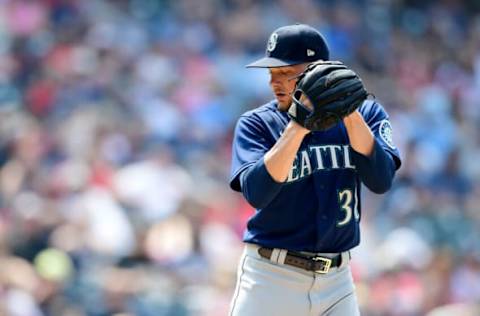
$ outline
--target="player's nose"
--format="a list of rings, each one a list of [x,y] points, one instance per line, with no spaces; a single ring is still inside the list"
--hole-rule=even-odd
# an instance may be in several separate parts
[[[283,84],[281,80],[275,79],[271,79],[270,82],[270,86],[271,84],[272,88],[277,89],[283,89]]]
[[[270,76],[270,84],[279,84],[281,83],[281,79],[279,75],[272,73]]]

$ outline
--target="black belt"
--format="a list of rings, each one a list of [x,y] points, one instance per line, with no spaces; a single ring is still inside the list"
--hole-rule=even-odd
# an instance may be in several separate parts
[[[342,262],[342,258],[341,253],[332,258],[323,257],[319,256],[310,256],[299,253],[298,252],[288,251],[285,259],[284,264],[286,264],[309,271],[312,271],[317,273],[324,274],[328,273],[330,268],[335,267],[339,267]],[[261,257],[262,257],[270,260],[273,250],[272,248],[259,247],[258,252]]]

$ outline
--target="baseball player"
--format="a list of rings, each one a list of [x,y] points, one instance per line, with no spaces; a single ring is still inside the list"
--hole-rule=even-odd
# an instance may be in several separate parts
[[[231,304],[230,315],[251,316],[334,315],[359,315],[349,263],[351,249],[360,243],[359,223],[361,218],[360,187],[361,183],[375,193],[383,193],[390,189],[395,172],[401,165],[399,152],[392,141],[392,130],[387,113],[377,101],[367,99],[361,87],[358,93],[347,90],[361,86],[361,80],[340,62],[321,63],[329,60],[329,50],[323,36],[315,29],[303,23],[277,28],[268,39],[265,57],[247,66],[270,69],[270,85],[276,99],[242,115],[236,125],[232,147],[231,188],[240,192],[256,210],[248,222],[244,236],[245,248],[239,264],[236,288]],[[348,107],[349,103],[336,98],[337,92],[346,97],[362,95],[358,106],[347,109],[347,114],[335,114],[336,109]],[[316,108],[322,101],[329,110],[318,114]],[[330,115],[339,119],[325,123],[321,120]],[[336,78],[324,74],[335,73]]]

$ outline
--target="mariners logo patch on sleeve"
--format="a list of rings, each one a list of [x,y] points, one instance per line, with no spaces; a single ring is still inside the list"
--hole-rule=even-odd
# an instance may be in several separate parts
[[[393,149],[395,149],[395,144],[394,146],[393,140],[392,133],[393,135],[392,127],[389,121],[387,120],[383,120],[380,125],[379,129],[379,133],[381,138],[387,145]]]

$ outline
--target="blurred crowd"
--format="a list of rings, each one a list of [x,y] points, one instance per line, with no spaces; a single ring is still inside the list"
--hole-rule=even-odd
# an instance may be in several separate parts
[[[403,163],[392,190],[383,196],[363,192],[362,244],[354,251],[352,265],[363,316],[418,316],[448,304],[473,309],[472,315],[480,315],[473,305],[480,303],[480,7],[477,1],[428,1],[384,0],[359,1],[267,0],[0,0],[0,316],[87,316],[128,315],[151,316],[226,315],[235,282],[235,271],[242,247],[242,231],[252,208],[228,186],[232,132],[238,115],[271,99],[266,70],[245,70],[244,65],[263,54],[268,36],[274,28],[296,22],[310,23],[327,37],[333,57],[356,69],[370,90],[389,112],[394,130],[393,139],[402,152]]]

